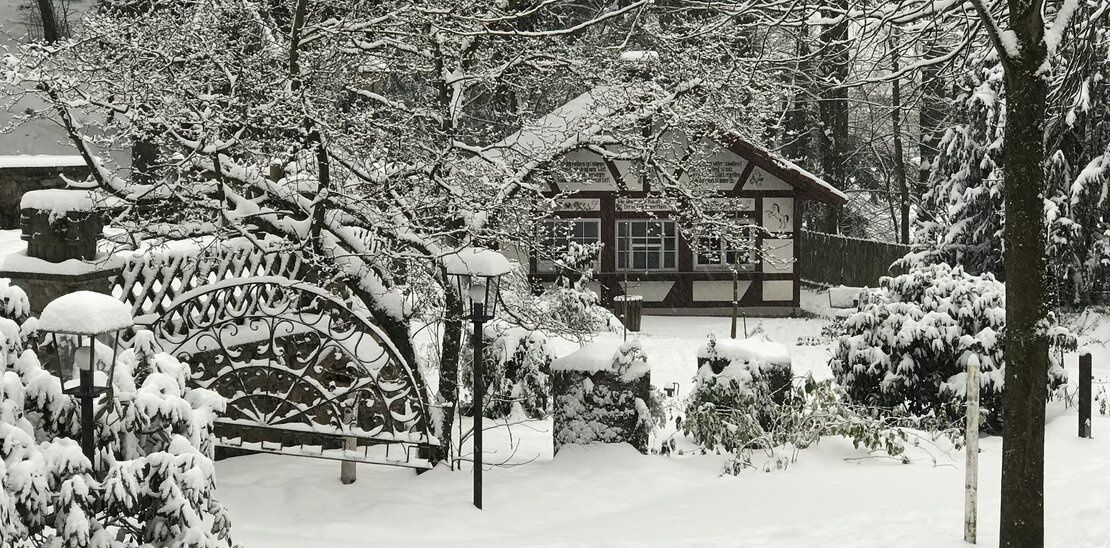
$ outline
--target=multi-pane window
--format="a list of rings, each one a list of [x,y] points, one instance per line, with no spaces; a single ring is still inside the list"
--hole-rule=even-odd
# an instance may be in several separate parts
[[[537,265],[540,271],[550,272],[555,270],[555,265],[553,259],[560,259],[569,249],[572,242],[583,246],[597,244],[600,240],[600,219],[572,220],[549,219],[542,222],[542,235],[543,253]],[[597,270],[598,265],[595,259],[593,267]]]
[[[700,270],[730,270],[734,268],[739,271],[750,271],[756,269],[755,232],[753,228],[746,228],[738,231],[729,238],[700,238],[696,260],[696,267]]]
[[[623,220],[617,222],[617,269],[638,271],[659,270],[677,270],[677,233],[674,221],[666,220]]]

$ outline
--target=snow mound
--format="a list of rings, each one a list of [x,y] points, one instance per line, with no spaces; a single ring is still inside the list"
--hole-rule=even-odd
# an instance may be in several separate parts
[[[862,300],[866,289],[858,287],[839,286],[830,288],[829,287],[828,294],[831,308],[838,309],[855,309]]]
[[[512,267],[508,259],[499,252],[482,248],[464,248],[453,254],[444,257],[444,261],[448,274],[455,275],[490,276],[499,276],[509,273]]]
[[[20,200],[20,209],[32,209],[50,212],[52,218],[71,212],[91,211],[100,208],[122,207],[127,203],[120,199],[95,190],[61,189],[45,189],[31,191],[24,194]]]
[[[747,339],[715,339],[715,345],[711,345],[707,342],[700,347],[698,353],[698,358],[709,359],[715,358],[728,360],[732,362],[758,362],[766,364],[790,365],[791,361],[790,350],[784,345],[759,336]]]
[[[80,155],[4,155],[0,157],[0,169],[15,168],[36,168],[69,167],[80,167],[88,165]]]
[[[78,291],[58,298],[46,305],[39,319],[38,328],[43,331],[76,334],[99,334],[127,328],[134,325],[130,306],[108,295],[89,291]]]
[[[571,371],[592,374],[602,371],[606,371],[621,375],[621,379],[636,379],[651,371],[643,352],[638,338],[627,342],[613,341],[601,341],[588,344],[576,351],[553,361],[552,366],[552,371]]]

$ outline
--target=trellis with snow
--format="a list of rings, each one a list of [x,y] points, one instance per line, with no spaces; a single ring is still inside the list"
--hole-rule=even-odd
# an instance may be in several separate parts
[[[297,253],[281,247],[275,238],[223,240],[199,239],[141,246],[137,249],[105,253],[106,244],[92,257],[72,246],[59,248],[72,256],[43,255],[41,246],[5,259],[3,273],[32,288],[31,303],[54,298],[60,278],[64,291],[85,285],[118,298],[164,350],[192,365],[190,385],[214,391],[228,400],[227,412],[216,420],[216,445],[226,448],[422,468],[429,468],[439,454],[424,382],[381,329],[372,322],[359,299],[335,284],[328,288],[320,286],[318,273]],[[89,234],[99,235],[103,207],[85,191],[41,191],[24,198],[31,215],[51,215],[53,222],[95,224]],[[29,240],[46,236],[31,232]],[[125,345],[136,344],[127,335]]]

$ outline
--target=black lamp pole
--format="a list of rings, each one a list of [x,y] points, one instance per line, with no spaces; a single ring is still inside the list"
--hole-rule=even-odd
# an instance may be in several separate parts
[[[94,375],[93,366],[91,362],[87,368],[83,368],[79,364],[75,364],[79,371],[79,380],[80,392],[78,396],[81,406],[81,445],[83,454],[92,462],[95,454],[93,409],[94,389]],[[78,349],[81,345],[83,339],[78,335]],[[95,356],[94,349],[90,348],[90,355]],[[94,346],[96,342],[90,341]]]
[[[474,327],[473,345],[474,351],[473,368],[473,389],[474,395],[472,409],[473,418],[474,442],[473,502],[476,508],[482,509],[483,426],[484,382],[483,359],[483,327],[486,320],[484,310],[484,304],[476,302],[472,304],[472,320]]]
[[[93,408],[93,398],[92,393],[93,383],[92,372],[81,369],[80,374],[80,385],[83,393],[78,396],[81,404],[81,445],[83,454],[92,462],[95,454]]]

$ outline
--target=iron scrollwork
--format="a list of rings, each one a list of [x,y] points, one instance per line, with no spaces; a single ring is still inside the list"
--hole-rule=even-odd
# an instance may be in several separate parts
[[[227,413],[217,421],[217,434],[222,445],[274,452],[425,467],[424,453],[438,444],[430,430],[426,405],[415,374],[380,330],[338,298],[315,285],[278,276],[228,280],[184,292],[149,327],[166,350],[191,364],[194,383],[228,398]]]

